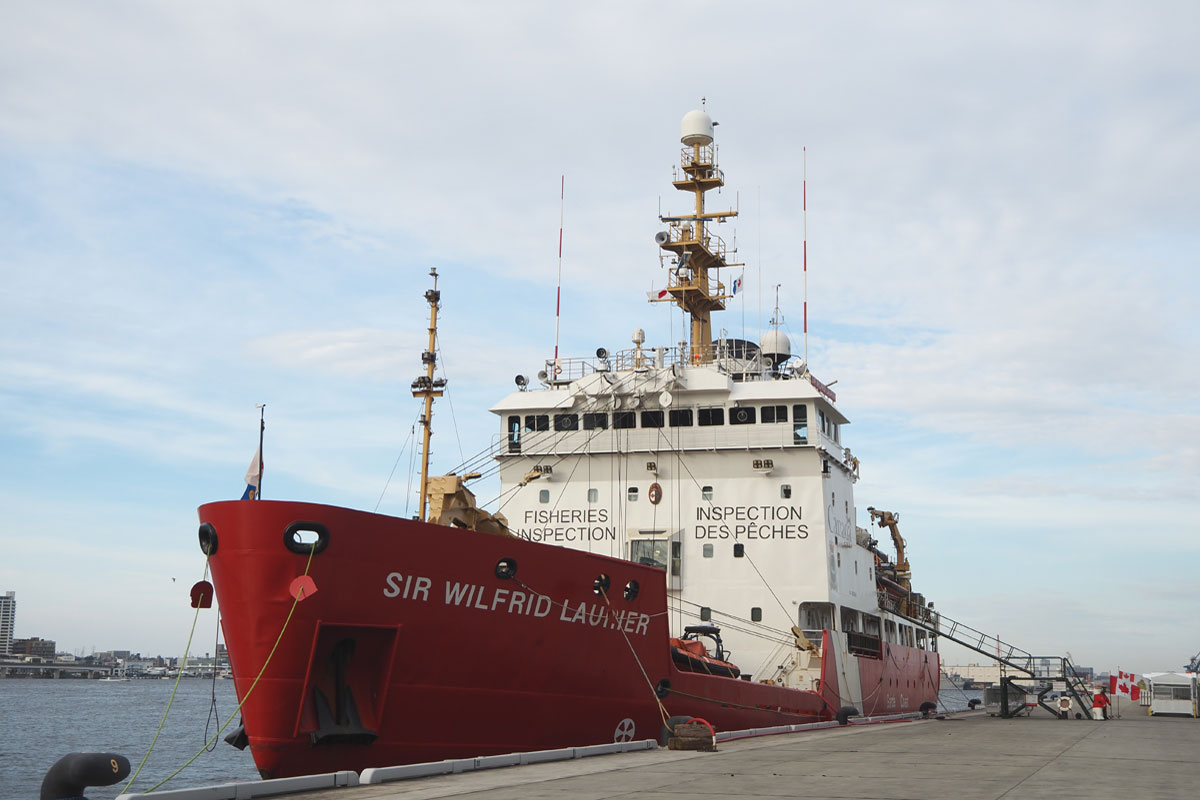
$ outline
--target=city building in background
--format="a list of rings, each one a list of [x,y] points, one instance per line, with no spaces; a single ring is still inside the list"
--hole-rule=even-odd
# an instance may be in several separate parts
[[[38,637],[32,637],[27,639],[13,639],[11,654],[39,657],[49,661],[55,660],[56,654],[56,642]]]
[[[16,602],[15,591],[9,591],[0,596],[0,655],[13,655],[13,646]]]

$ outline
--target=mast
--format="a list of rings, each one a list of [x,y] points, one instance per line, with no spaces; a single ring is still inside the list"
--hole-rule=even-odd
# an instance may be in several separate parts
[[[720,222],[737,215],[737,211],[707,212],[705,208],[705,192],[724,186],[723,173],[717,166],[716,148],[713,144],[713,131],[715,124],[704,110],[693,110],[684,116],[681,127],[681,166],[683,177],[672,182],[677,190],[694,193],[694,213],[683,216],[660,216],[660,221],[669,223],[669,229],[656,235],[656,241],[663,250],[674,255],[676,260],[669,274],[666,295],[651,301],[671,301],[691,316],[690,363],[706,363],[713,359],[713,343],[710,313],[725,309],[723,300],[730,298],[719,278],[719,269],[741,265],[726,262],[727,249],[723,240],[708,230],[707,222]]]
[[[254,499],[262,499],[263,457],[263,448],[265,428],[265,404],[255,404],[260,411],[260,438],[258,452],[258,468],[256,489]]]
[[[424,428],[422,449],[420,491],[419,520],[425,521],[428,498],[427,494],[433,398],[442,396],[446,382],[444,378],[433,379],[436,365],[436,336],[437,314],[440,303],[440,292],[437,288],[437,268],[431,268],[430,274],[433,278],[433,288],[426,291],[424,296],[430,306],[430,314],[428,347],[422,354],[422,362],[426,368],[426,373],[415,379],[411,385],[413,397],[424,397],[424,410],[419,422]]]

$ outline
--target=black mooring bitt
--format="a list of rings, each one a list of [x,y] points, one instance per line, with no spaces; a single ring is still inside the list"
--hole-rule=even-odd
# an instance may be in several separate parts
[[[130,772],[130,762],[123,756],[111,753],[71,753],[58,760],[49,770],[43,780],[40,793],[40,800],[64,800],[82,797],[87,787],[112,785],[127,777]]]

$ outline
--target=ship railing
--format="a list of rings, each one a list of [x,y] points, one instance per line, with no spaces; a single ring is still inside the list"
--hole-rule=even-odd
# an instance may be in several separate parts
[[[546,363],[544,383],[549,386],[568,383],[598,372],[633,372],[710,363],[723,373],[744,376],[766,375],[767,369],[757,351],[752,352],[738,341],[723,339],[706,346],[638,347],[607,353],[605,357],[548,359]]]
[[[730,251],[722,237],[712,232],[709,226],[704,226],[702,236],[697,240],[697,223],[689,220],[670,221],[668,228],[669,241],[686,247],[690,246],[704,249],[718,261],[718,267],[725,264]],[[683,280],[676,270],[670,270],[669,286],[685,286],[689,283]],[[724,297],[724,285],[718,281],[715,296]],[[684,275],[689,274],[685,266]]]
[[[720,178],[723,182],[723,172],[716,167],[716,147],[712,144],[701,146],[698,151],[689,146],[681,148],[680,163],[682,167],[695,166],[712,166],[711,176]],[[676,174],[675,179],[679,179]]]

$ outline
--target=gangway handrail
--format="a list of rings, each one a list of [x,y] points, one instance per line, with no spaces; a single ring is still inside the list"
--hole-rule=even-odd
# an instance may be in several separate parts
[[[932,632],[936,636],[941,636],[989,657],[1016,670],[1037,678],[1033,666],[1033,655],[996,637],[944,616],[941,612],[922,607],[916,615],[908,613],[907,604],[888,603],[889,610],[910,622]]]
[[[891,612],[904,619],[933,633],[989,657],[1014,670],[1024,673],[1034,680],[1050,682],[1063,680],[1067,690],[1079,704],[1081,708],[1091,709],[1092,701],[1069,658],[1062,656],[1035,656],[1027,651],[1003,641],[996,637],[954,620],[928,608],[918,608],[916,614],[909,613],[910,605],[890,599],[884,606]],[[1056,714],[1042,699],[1048,688],[1039,695],[1039,704]],[[1057,664],[1057,669],[1051,668],[1049,664]]]

